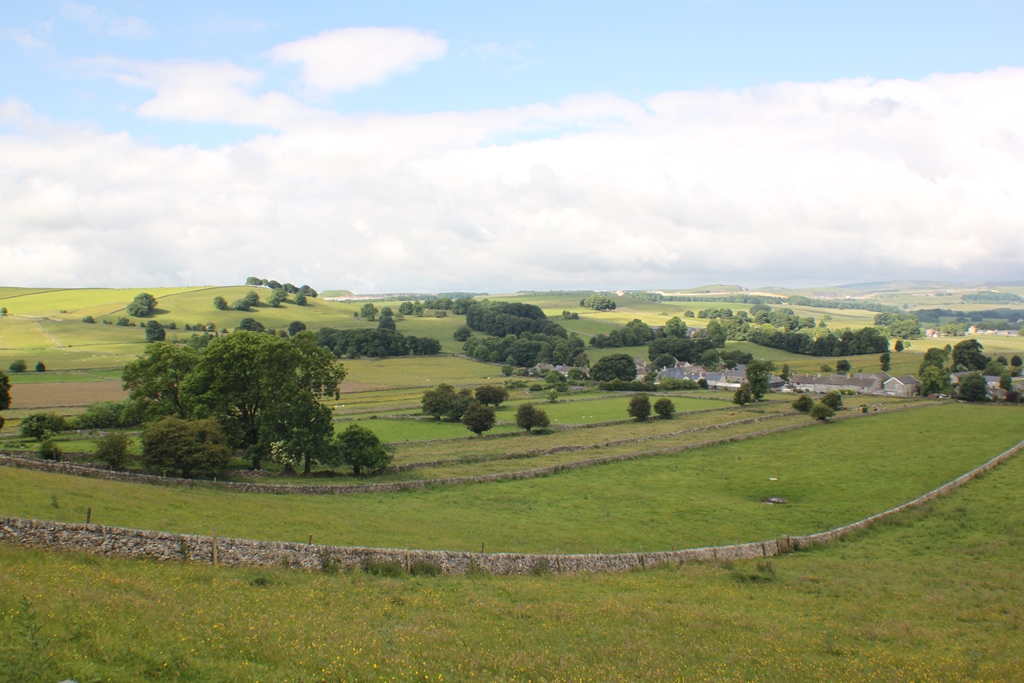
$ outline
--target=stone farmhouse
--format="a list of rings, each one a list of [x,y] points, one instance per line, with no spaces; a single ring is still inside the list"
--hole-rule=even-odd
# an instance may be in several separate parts
[[[746,365],[739,365],[734,369],[727,369],[720,371],[709,371],[701,366],[687,363],[677,363],[676,367],[662,369],[657,373],[658,381],[668,378],[692,381],[696,382],[703,378],[707,383],[709,388],[728,390],[735,390],[741,387],[746,381]],[[769,388],[775,390],[781,389],[786,383],[779,377],[772,375],[769,381]]]
[[[859,394],[868,394],[907,397],[917,395],[921,385],[920,381],[911,376],[892,377],[885,373],[859,374],[851,375],[823,375],[793,374],[784,391],[800,391],[814,393],[827,393],[831,391],[849,391]]]

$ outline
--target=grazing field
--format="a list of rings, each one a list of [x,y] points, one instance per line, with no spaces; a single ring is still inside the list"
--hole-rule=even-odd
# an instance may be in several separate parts
[[[123,392],[121,382],[92,382],[52,384],[26,384],[14,385],[11,390],[12,409],[42,409],[54,407],[85,406],[101,401],[119,401],[127,397],[127,392]]]
[[[311,533],[318,542],[331,544],[471,550],[483,543],[493,551],[560,551],[567,552],[653,550],[758,540],[817,531],[847,523],[912,498],[980,464],[1021,439],[1019,411],[953,404],[828,424],[744,442],[581,469],[540,479],[445,487],[390,493],[330,496],[242,494],[202,488],[184,489],[101,481],[12,469],[0,475],[0,512],[7,515],[66,521],[83,520],[88,506],[99,523],[189,533],[207,533],[215,527],[221,535],[272,540],[305,540]],[[789,499],[788,505],[765,505],[760,501],[770,495]]]
[[[350,384],[362,391],[373,388],[430,387],[444,382],[456,386],[479,385],[485,379],[502,379],[500,366],[459,357],[406,357],[383,359],[347,359],[342,362],[349,374],[341,386],[342,391],[352,388]]]
[[[834,546],[772,559],[770,563],[696,564],[616,575],[468,576],[381,578],[363,573],[309,574],[282,569],[246,570],[57,554],[0,545],[0,681],[112,680],[231,681],[441,680],[546,681],[787,681],[1011,681],[1024,679],[1024,588],[1017,579],[1024,556],[1019,492],[1024,486],[1024,461],[1018,458],[941,500]]]

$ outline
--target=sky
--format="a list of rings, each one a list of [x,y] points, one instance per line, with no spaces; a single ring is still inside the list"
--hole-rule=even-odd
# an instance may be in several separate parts
[[[1024,1],[972,0],[802,2],[743,0],[444,2],[105,2],[0,0],[0,286],[115,287],[242,284],[249,275],[363,293],[545,289],[685,288],[710,283],[799,286],[890,280],[1004,281],[1024,280]]]

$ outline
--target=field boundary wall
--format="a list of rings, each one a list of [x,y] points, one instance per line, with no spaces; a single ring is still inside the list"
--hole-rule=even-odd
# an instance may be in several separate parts
[[[739,544],[668,551],[606,554],[568,554],[496,553],[331,546],[215,537],[140,530],[91,524],[81,524],[6,517],[0,517],[0,540],[29,547],[81,552],[124,558],[144,558],[168,561],[192,561],[238,567],[284,566],[312,571],[357,568],[370,561],[398,563],[407,570],[415,563],[424,562],[440,568],[443,573],[457,574],[477,570],[497,574],[522,574],[540,571],[560,573],[598,572],[621,572],[695,561],[725,561],[764,558],[832,542],[865,529],[885,518],[927,503],[960,487],[1017,455],[1024,447],[1021,442],[959,477],[908,502],[853,523],[820,533]]]

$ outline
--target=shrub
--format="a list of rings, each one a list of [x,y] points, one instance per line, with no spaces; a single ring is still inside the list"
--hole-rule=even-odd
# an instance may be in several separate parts
[[[637,380],[627,381],[616,379],[609,381],[602,381],[598,383],[598,388],[602,390],[611,391],[653,391],[653,386]]]
[[[539,383],[534,383],[529,386],[529,392],[537,392],[545,390],[545,386]]]
[[[47,460],[60,461],[63,457],[63,452],[57,445],[53,438],[47,438],[41,442],[38,451],[41,458]]]
[[[265,332],[265,327],[259,322],[252,318],[248,317],[243,319],[239,322],[238,329],[241,330],[256,332]]]
[[[18,373],[25,372],[27,368],[27,363],[23,360],[19,359],[14,361],[9,364],[9,370],[13,373]]]
[[[366,573],[377,576],[397,578],[405,575],[403,568],[398,562],[389,560],[380,560],[366,559],[362,564],[362,568]]]
[[[99,461],[107,464],[111,469],[118,470],[124,470],[128,464],[130,459],[129,446],[129,439],[125,434],[119,433],[114,433],[103,437],[98,443],[96,452],[96,456]]]
[[[422,560],[412,560],[409,565],[409,574],[413,576],[437,576],[442,574],[442,568],[435,564]]]
[[[814,405],[814,401],[808,395],[804,394],[799,397],[791,404],[794,409],[802,413],[806,414],[810,412]]]
[[[810,411],[810,416],[815,419],[821,421],[826,421],[835,415],[835,411],[829,406],[823,402],[819,402],[814,405]]]
[[[213,300],[213,306],[218,310],[229,310],[229,305],[226,299],[222,296],[215,296]]]
[[[734,392],[732,400],[734,404],[742,406],[753,401],[753,396],[748,385],[744,384]]]
[[[94,403],[88,406],[84,412],[72,418],[70,424],[73,429],[111,429],[123,426],[132,426],[122,424],[122,414],[125,407],[124,403],[109,401]]]
[[[676,411],[676,408],[673,402],[668,398],[663,397],[659,399],[654,403],[653,408],[654,412],[662,419],[671,419]]]
[[[627,410],[629,415],[639,421],[646,421],[649,417],[651,413],[651,405],[649,397],[645,394],[639,394],[631,397]]]
[[[698,382],[688,379],[666,378],[659,383],[658,388],[663,391],[686,390],[694,390],[699,388]]]
[[[87,315],[82,318],[82,322],[84,323],[91,324],[95,324],[96,321],[95,321],[94,317],[90,315]]]
[[[38,372],[44,372],[46,371],[46,367],[44,363],[42,361],[38,361],[35,366],[35,371]]]
[[[22,419],[20,429],[22,436],[42,441],[45,435],[64,431],[70,428],[67,420],[63,416],[50,412],[48,413],[37,413],[31,414]]]
[[[821,398],[821,403],[835,411],[839,410],[843,407],[842,394],[837,391],[831,391]]]

